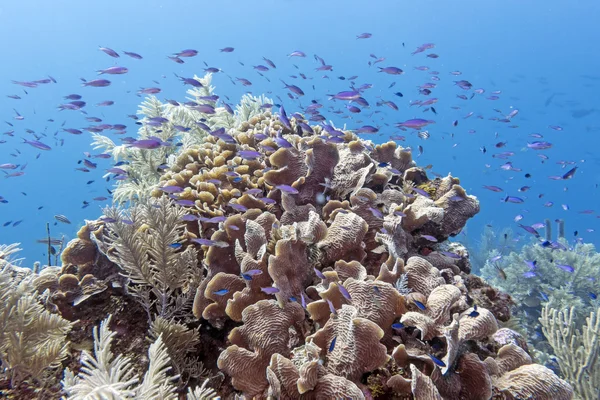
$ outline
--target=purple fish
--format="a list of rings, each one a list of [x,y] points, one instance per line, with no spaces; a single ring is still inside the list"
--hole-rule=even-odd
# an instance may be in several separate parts
[[[184,189],[183,188],[179,186],[172,185],[170,186],[165,186],[158,188],[162,191],[166,193],[170,193],[171,194],[183,192]]]
[[[28,144],[32,146],[41,150],[47,150],[45,151],[51,150],[51,147],[39,141],[35,140],[31,141],[24,139],[23,138],[23,142]]]
[[[280,290],[278,288],[274,287],[262,287],[261,290],[262,291],[267,294],[275,294],[280,292]]]
[[[220,48],[220,52],[230,53],[234,51],[234,48],[232,47],[225,47],[221,49]]]
[[[334,94],[327,95],[330,96],[330,99],[335,99],[345,101],[350,101],[355,100],[361,97],[361,94],[357,91],[343,91],[333,95]]]
[[[503,201],[517,204],[524,203],[524,201],[522,198],[513,196],[506,196]]]
[[[427,235],[421,235],[421,237],[429,241],[434,242],[438,242],[437,238],[433,237],[435,236]]]
[[[106,87],[110,85],[112,83],[108,80],[104,79],[95,79],[97,80],[85,81],[82,85],[82,86],[89,87]]]
[[[535,141],[531,143],[527,143],[527,147],[534,150],[543,150],[548,149],[552,147],[552,144],[548,142],[542,141]]]
[[[532,278],[538,275],[536,273],[532,271],[529,271],[522,274],[524,275],[521,275],[525,278]]]
[[[517,225],[529,233],[535,236],[536,237],[540,237],[540,235],[534,227],[533,229],[533,227],[520,224]]]
[[[221,241],[217,241],[208,239],[200,238],[195,238],[190,240],[193,242],[201,245],[205,245],[211,247],[211,246],[223,248],[229,247],[229,243]]]
[[[418,119],[412,119],[399,123],[396,124],[397,127],[404,127],[414,129],[420,129],[430,124],[435,123],[435,121],[416,118]]]
[[[557,267],[567,272],[572,273],[574,272],[574,268],[572,266],[568,265],[560,264],[556,264]]]
[[[128,72],[128,68],[124,67],[114,66],[101,70],[97,71],[99,75],[104,74],[110,74],[114,75],[119,74],[124,74]]]
[[[413,187],[412,190],[418,194],[419,194],[425,197],[430,198],[430,194],[425,191],[425,190],[415,187]]]
[[[143,58],[142,56],[136,53],[132,52],[123,51],[124,54],[132,58],[137,59],[139,60]]]
[[[118,53],[112,49],[105,47],[99,47],[99,50],[110,56],[114,58],[118,58],[120,57]]]
[[[143,139],[139,140],[136,140],[129,145],[129,147],[133,147],[141,149],[155,149],[161,147],[163,144],[163,142],[159,140],[153,139]]]
[[[439,251],[439,253],[450,258],[456,259],[460,259],[463,258],[459,255],[455,253],[444,251]]]
[[[351,301],[352,299],[351,295],[349,293],[345,287],[341,284],[341,283],[337,285],[338,288],[341,293],[347,300]]]
[[[238,151],[238,155],[244,159],[249,160],[253,160],[261,156],[261,153],[257,151],[253,150],[240,150],[242,151]]]
[[[399,75],[403,74],[403,70],[399,68],[391,66],[389,67],[379,67],[379,72],[383,72],[392,75]]]
[[[180,52],[175,54],[178,57],[193,57],[197,55],[198,53],[198,51],[193,49],[185,49]]]
[[[285,88],[298,95],[299,96],[304,96],[304,92],[298,86],[294,85],[290,85],[281,80],[282,82],[285,86]]]
[[[275,188],[287,193],[294,194],[298,194],[299,192],[298,190],[293,187],[289,185],[283,184],[275,186]]]

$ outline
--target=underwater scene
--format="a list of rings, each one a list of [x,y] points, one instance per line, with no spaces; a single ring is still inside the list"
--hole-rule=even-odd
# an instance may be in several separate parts
[[[0,92],[0,399],[86,400],[141,399],[334,399],[555,400],[600,398],[600,114],[599,2],[591,1],[442,1],[274,0],[201,2],[188,0],[20,1],[0,3],[1,67]]]

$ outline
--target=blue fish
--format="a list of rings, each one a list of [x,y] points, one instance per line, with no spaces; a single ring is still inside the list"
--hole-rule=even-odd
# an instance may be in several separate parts
[[[168,246],[174,249],[178,249],[182,247],[182,244],[180,243],[173,243]]]
[[[434,363],[440,367],[446,367],[446,365],[443,361],[436,357],[430,354],[428,354],[430,358],[431,358]]]
[[[412,301],[417,305],[417,307],[422,310],[423,310],[423,311],[427,309],[427,308],[422,302],[415,300]]]
[[[473,307],[473,311],[472,311],[467,315],[472,318],[477,318],[475,317],[479,316],[479,312],[477,310],[477,306],[476,303]]]
[[[329,351],[330,353],[334,350],[337,338],[337,337],[338,336],[334,337],[329,347]]]
[[[402,329],[404,328],[404,324],[400,322],[398,322],[393,324],[390,326],[394,329]]]
[[[213,294],[221,296],[222,295],[224,295],[228,293],[230,291],[227,289],[223,289],[213,292]]]

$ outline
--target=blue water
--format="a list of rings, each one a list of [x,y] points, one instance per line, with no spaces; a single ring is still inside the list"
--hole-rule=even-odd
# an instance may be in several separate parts
[[[367,124],[381,126],[380,133],[367,138],[384,143],[391,135],[406,135],[404,146],[423,146],[425,152],[417,160],[420,166],[433,164],[432,172],[460,176],[463,187],[480,199],[482,212],[468,224],[468,236],[477,238],[483,226],[515,227],[514,216],[524,214],[523,224],[531,225],[544,219],[566,219],[568,236],[572,240],[575,229],[587,242],[598,242],[598,214],[580,214],[583,210],[599,208],[600,159],[595,155],[600,142],[600,107],[597,94],[600,81],[600,56],[595,49],[600,40],[600,3],[589,0],[574,2],[544,0],[490,2],[472,1],[252,1],[105,1],[98,3],[62,0],[51,2],[4,2],[0,6],[0,52],[2,59],[0,86],[0,121],[0,125],[0,163],[28,164],[22,177],[0,178],[0,195],[9,202],[0,206],[0,243],[22,242],[24,266],[45,258],[45,246],[34,241],[46,236],[46,222],[50,222],[52,236],[72,238],[84,219],[95,219],[110,201],[92,201],[96,197],[107,196],[112,184],[101,179],[111,160],[97,160],[98,168],[86,174],[75,170],[85,151],[92,152],[90,133],[74,136],[60,129],[92,126],[79,111],[58,111],[63,96],[76,92],[84,97],[87,115],[102,118],[103,123],[128,125],[127,136],[136,136],[137,125],[126,115],[135,113],[142,99],[135,94],[140,87],[158,86],[152,80],[160,81],[160,99],[184,100],[186,88],[172,73],[187,77],[203,74],[204,63],[224,70],[212,79],[218,95],[234,105],[246,91],[282,98],[288,112],[301,111],[312,99],[344,111],[345,116],[324,112],[335,124],[355,128]],[[358,114],[349,113],[342,102],[328,101],[326,94],[349,89],[348,82],[335,77],[357,75],[356,84],[374,84],[364,95],[372,106]],[[440,81],[430,97],[438,97],[437,116],[416,106],[409,107],[409,100],[425,100],[416,87],[431,80],[430,71],[439,71]],[[129,67],[128,74],[108,77],[113,84],[106,88],[82,88],[80,78],[95,79],[95,71],[115,65]],[[431,138],[425,142],[412,131],[403,132],[394,127],[394,123],[417,117],[436,120],[428,128]],[[452,84],[462,78],[487,91],[467,101],[455,97],[459,94],[472,95]],[[145,59],[112,58],[98,50],[99,45],[138,53]],[[22,138],[35,139],[25,129],[49,136],[41,139],[53,149],[43,152],[22,143]],[[166,57],[187,48],[197,49],[200,54],[180,66]],[[289,99],[279,79],[300,86],[307,95],[297,100]],[[59,82],[25,89],[10,82],[43,79],[50,75]],[[263,63],[262,56],[272,59],[278,67],[263,74],[271,80],[270,84],[251,67]],[[526,149],[527,141],[548,140],[554,148],[542,152]],[[401,77],[377,73],[377,66],[396,66],[406,71]],[[547,176],[563,174],[575,165],[579,168],[571,181],[552,181]],[[314,53],[325,59],[335,70],[318,73]],[[489,120],[490,116],[502,118],[516,108],[519,112],[510,124]],[[411,57],[411,52],[423,43],[435,43],[436,48]],[[254,85],[247,87],[233,84],[227,76],[248,78]],[[523,197],[523,205],[500,202],[507,195]],[[64,214],[74,223],[54,225],[54,214]],[[376,104],[380,99],[393,101],[401,108],[397,111]],[[516,154],[505,161],[491,155],[509,150]],[[507,192],[493,194],[481,185],[498,185]],[[305,51],[307,58],[286,57],[293,50]],[[499,169],[507,160],[522,172]],[[387,59],[370,68],[371,54]],[[499,101],[485,100],[495,90],[502,90]],[[103,100],[116,101],[112,107],[94,107]],[[374,36],[358,41],[355,37],[366,31]],[[227,45],[236,48],[233,53],[218,52]],[[15,121],[13,107],[25,118]],[[532,189],[522,194],[517,190],[526,184]],[[440,55],[437,60],[424,57],[432,52]],[[494,148],[497,142],[508,142],[505,148]],[[415,66],[429,66],[429,71],[414,70]],[[308,79],[289,77],[304,72]],[[542,165],[539,153],[550,158]],[[550,125],[562,126],[562,131],[551,130]],[[527,136],[539,132],[543,140]],[[558,161],[576,162],[564,167]],[[21,101],[4,95],[20,95]],[[463,75],[453,76],[450,71],[460,71]],[[2,133],[14,130],[14,137]],[[550,200],[553,207],[543,207]]]

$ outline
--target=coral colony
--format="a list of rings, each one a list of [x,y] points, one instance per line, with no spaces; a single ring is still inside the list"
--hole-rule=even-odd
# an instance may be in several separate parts
[[[416,166],[411,151],[392,142],[376,145],[328,123],[312,127],[302,114],[287,114],[268,99],[245,96],[235,112],[216,106],[209,74],[189,91],[197,106],[187,107],[174,101],[164,104],[152,96],[143,103],[139,137],[119,147],[100,134],[95,135],[95,146],[125,163],[108,171],[119,180],[113,197],[122,204],[85,224],[61,255],[62,264],[33,271],[15,266],[16,245],[0,247],[0,358],[3,370],[0,389],[7,398],[124,399],[212,399],[217,398],[328,399],[572,399],[574,388],[548,367],[534,363],[524,335],[503,326],[511,319],[512,298],[470,273],[469,254],[460,243],[448,243],[480,209],[478,199],[467,194],[454,176],[430,179],[425,169]],[[561,331],[572,315],[543,309],[544,329]],[[597,319],[593,317],[581,341],[589,341]],[[553,334],[554,343],[565,342],[564,335]],[[406,124],[428,124],[426,120],[410,120]]]

